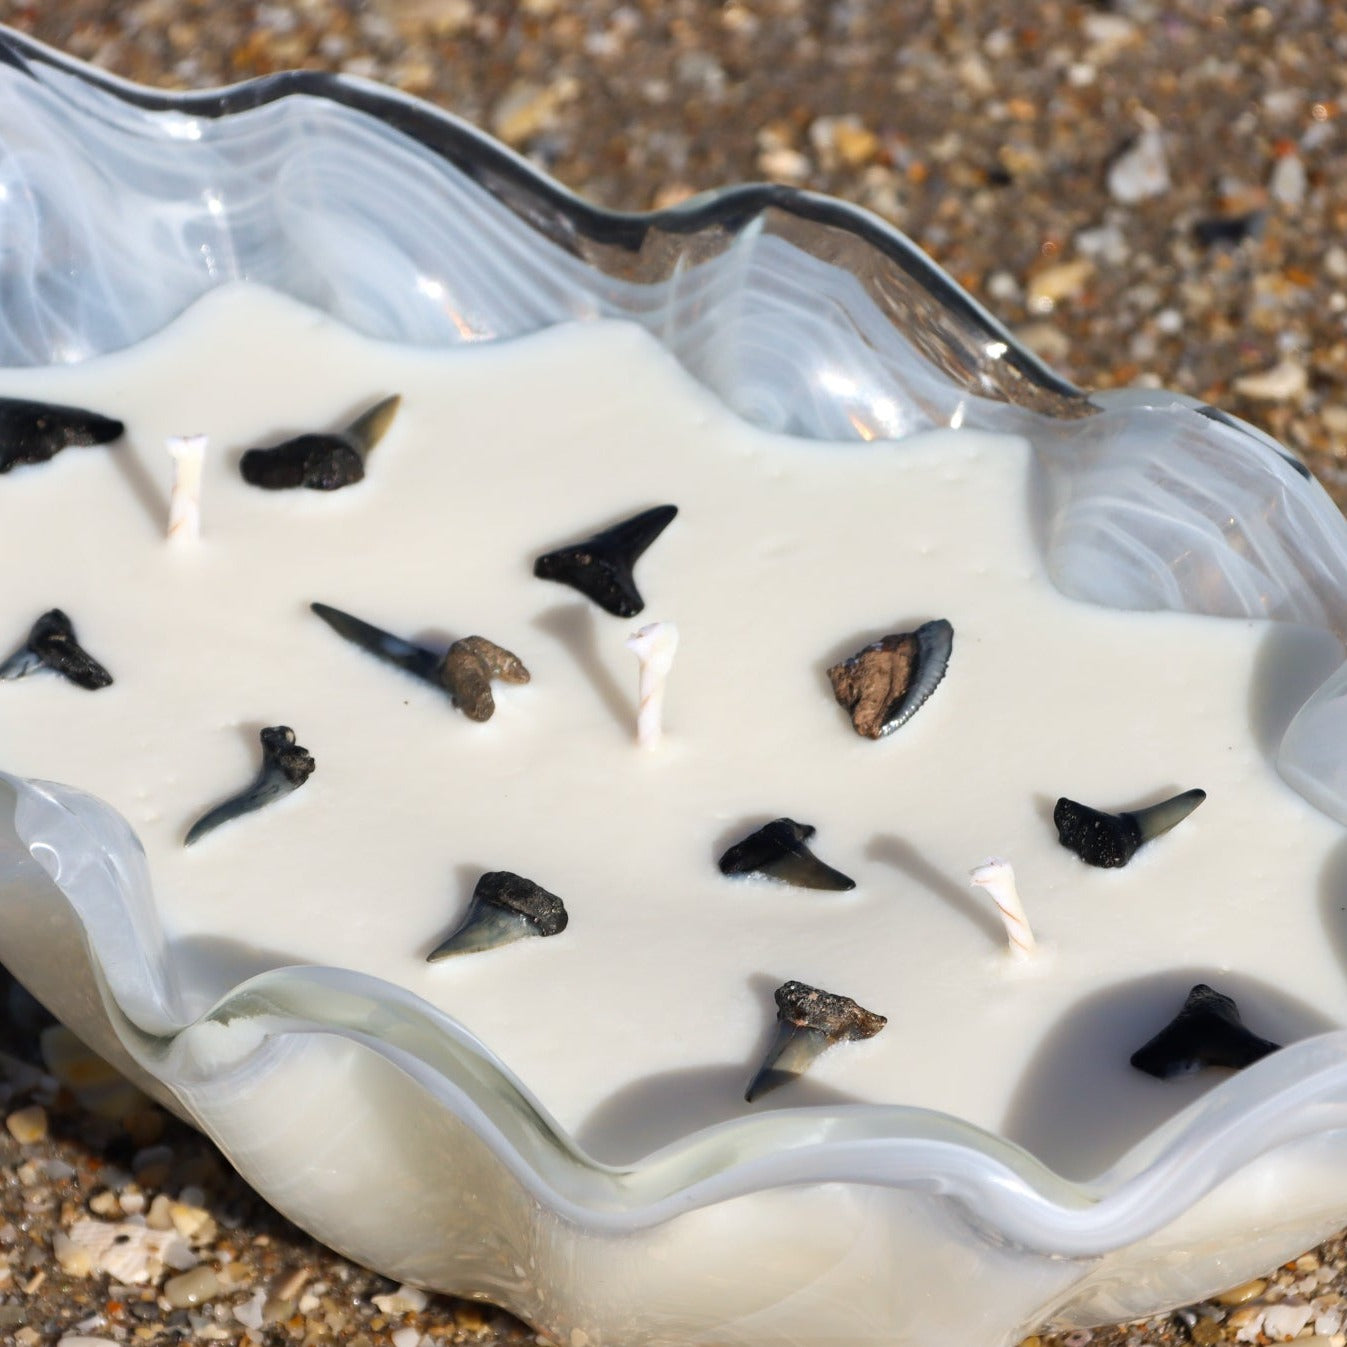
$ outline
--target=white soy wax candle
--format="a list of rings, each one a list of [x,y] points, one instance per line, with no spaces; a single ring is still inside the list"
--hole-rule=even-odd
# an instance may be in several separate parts
[[[0,643],[17,646],[38,614],[60,606],[115,683],[93,694],[50,675],[0,684],[0,768],[81,786],[119,809],[143,840],[172,956],[198,1013],[251,972],[298,961],[353,967],[392,981],[457,1017],[504,1061],[590,1153],[630,1160],[704,1125],[763,1109],[845,1100],[922,1105],[1003,1134],[1070,1176],[1094,1175],[1223,1074],[1157,1082],[1127,1064],[1199,981],[1235,996],[1252,1031],[1283,1044],[1347,1020],[1347,984],[1321,922],[1334,893],[1343,833],[1280,781],[1270,758],[1285,721],[1342,654],[1326,635],[1244,621],[1111,611],[1066,599],[1045,578],[1032,526],[1032,449],[1014,437],[947,431],[869,446],[804,444],[745,427],[700,389],[644,334],[617,323],[567,328],[496,347],[436,353],[376,344],[271,293],[239,287],[216,292],[143,347],[72,368],[3,372],[0,393],[87,406],[127,422],[126,438],[0,477],[0,536],[15,565],[0,616]],[[910,723],[878,742],[859,737],[832,696],[825,670],[869,642],[940,617],[955,631],[947,676]],[[532,674],[527,686],[495,685],[496,715],[474,724],[442,693],[360,652],[311,613],[324,602],[437,650],[476,633],[517,654]],[[403,401],[362,482],[334,493],[258,491],[238,476],[241,451],[307,431],[335,429],[389,393]],[[611,617],[571,589],[534,578],[535,556],[663,502],[680,512],[635,568],[647,608],[636,621]],[[799,1080],[746,1105],[743,1092],[773,1034],[775,987],[792,979],[850,997],[889,1021],[877,1036],[826,1051]],[[1050,815],[1058,795],[1119,811],[1197,787],[1208,792],[1201,809],[1118,871],[1093,870],[1059,845]],[[563,932],[433,964],[425,957],[461,920],[480,874],[513,870],[563,897],[570,919]],[[778,815],[813,824],[816,855],[857,882],[850,892],[817,892],[719,873],[724,849]],[[304,788],[183,848],[187,827],[256,774],[258,729],[288,724],[317,763]],[[658,744],[636,745],[637,686],[628,636],[658,619],[681,633]],[[201,537],[192,548],[166,546],[171,436],[206,433]],[[1038,949],[1012,960],[995,907],[967,876],[989,854],[1010,859]]]

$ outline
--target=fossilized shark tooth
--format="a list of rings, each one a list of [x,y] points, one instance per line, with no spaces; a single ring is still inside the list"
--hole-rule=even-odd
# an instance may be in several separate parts
[[[885,736],[910,720],[934,691],[944,677],[952,651],[953,627],[946,619],[937,619],[924,623],[914,631],[887,635],[827,670],[837,702],[848,711],[857,734],[874,739]]]
[[[114,680],[108,670],[84,650],[77,641],[71,621],[61,609],[52,609],[41,615],[32,626],[25,642],[0,665],[0,680],[18,679],[39,671],[55,672],[84,689],[96,690],[110,685]]]
[[[718,862],[721,872],[728,876],[761,876],[799,887],[835,891],[846,891],[855,888],[855,881],[818,859],[805,843],[817,832],[813,826],[782,817],[768,823],[728,849]]]
[[[534,576],[570,585],[612,615],[628,618],[639,614],[645,606],[634,580],[634,564],[677,515],[677,506],[663,505],[645,511],[598,533],[585,541],[560,548],[538,557],[534,565]]]
[[[523,938],[554,936],[566,929],[568,916],[562,899],[530,880],[508,871],[485,872],[477,881],[464,921],[427,956],[427,962],[436,962],[459,955],[483,951]]]
[[[307,781],[315,768],[315,760],[307,750],[297,744],[294,731],[288,725],[263,728],[260,733],[263,761],[257,776],[245,790],[215,806],[193,824],[185,836],[184,846],[190,846],[222,824],[256,810],[298,789]]]
[[[6,473],[18,465],[44,463],[66,448],[104,444],[121,438],[125,428],[122,422],[81,408],[20,399],[0,397],[0,473]]]
[[[1197,984],[1190,990],[1183,1006],[1174,1019],[1132,1055],[1131,1066],[1158,1078],[1165,1079],[1192,1073],[1205,1067],[1242,1068],[1279,1049],[1280,1045],[1255,1035],[1244,1024],[1235,1000],[1205,984]]]
[[[1096,810],[1065,797],[1058,798],[1053,816],[1060,843],[1090,865],[1102,868],[1116,868],[1126,865],[1141,846],[1171,829],[1193,812],[1206,798],[1205,790],[1193,789],[1140,810],[1111,814]]]
[[[271,447],[249,449],[242,456],[239,467],[242,476],[249,484],[272,490],[303,487],[316,490],[332,491],[362,480],[365,474],[365,460],[369,452],[382,438],[400,405],[400,396],[394,395],[381,400],[340,432],[304,434]]]
[[[453,642],[446,653],[440,672],[441,685],[448,691],[455,706],[471,719],[481,722],[490,719],[496,706],[489,682],[494,678],[510,684],[524,684],[530,681],[530,674],[518,657],[482,636],[469,636]]]
[[[515,654],[478,635],[455,640],[444,655],[406,640],[329,605],[315,602],[309,608],[342,637],[380,659],[448,693],[454,706],[475,721],[486,721],[494,714],[495,705],[490,683],[494,679],[513,684],[528,684],[531,674]]]
[[[887,1018],[865,1009],[850,998],[818,989],[798,981],[788,981],[776,989],[774,995],[777,1006],[777,1031],[762,1062],[746,1089],[745,1099],[749,1102],[803,1074],[820,1054],[839,1042],[869,1039],[879,1033],[887,1023]]]

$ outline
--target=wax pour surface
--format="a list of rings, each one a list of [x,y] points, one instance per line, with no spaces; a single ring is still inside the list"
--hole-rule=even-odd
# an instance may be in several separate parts
[[[761,1109],[862,1100],[942,1109],[1012,1138],[1071,1176],[1092,1175],[1219,1078],[1220,1069],[1159,1081],[1128,1064],[1201,983],[1235,999],[1250,1030],[1287,1044],[1347,1018],[1342,906],[1347,864],[1342,831],[1280,781],[1270,759],[1288,717],[1342,655],[1323,635],[1241,621],[1110,611],[1065,599],[1046,579],[1034,529],[1033,451],[1019,439],[950,431],[892,444],[811,444],[754,431],[721,407],[637,328],[607,322],[563,328],[516,342],[436,353],[375,343],[272,293],[242,286],[217,291],[144,346],[74,368],[0,371],[0,394],[95,410],[126,425],[116,445],[84,447],[0,475],[0,545],[7,560],[0,648],[20,649],[37,617],[58,608],[116,680],[94,694],[49,671],[0,683],[0,767],[87,788],[120,809],[143,839],[172,953],[197,1011],[251,972],[300,960],[354,967],[398,983],[462,1020],[600,1159],[632,1159],[698,1127]],[[392,396],[402,399],[355,481],[337,491],[259,491],[240,475],[244,451],[350,425]],[[529,682],[494,679],[490,719],[472,719],[433,681],[346,640],[310,608],[316,602],[390,634],[437,667],[456,643],[483,634],[528,669]],[[853,1001],[886,1024],[870,1037],[841,1040],[750,1105],[743,1096],[778,1033],[776,990],[793,982]],[[537,560],[669,504],[677,509],[635,562],[642,617],[615,616],[573,585],[535,575]],[[1052,812],[1061,796],[1122,815],[1197,787],[1203,806],[1118,868],[1091,866],[1059,842]],[[895,633],[953,631],[937,687],[901,725],[901,671],[885,667],[865,733],[852,724],[860,687],[839,700],[828,674]],[[482,878],[504,872],[564,900],[564,928],[427,962],[469,915]],[[305,784],[183,846],[193,821],[256,777],[261,730],[292,725],[316,765]],[[812,848],[855,888],[810,889],[717,864],[732,847],[777,820],[808,820]],[[632,630],[656,620],[678,624],[659,741],[638,748]],[[166,546],[170,436],[208,434],[198,541]],[[1037,943],[1032,957],[1012,959],[995,906],[967,877],[989,855],[1009,860]]]

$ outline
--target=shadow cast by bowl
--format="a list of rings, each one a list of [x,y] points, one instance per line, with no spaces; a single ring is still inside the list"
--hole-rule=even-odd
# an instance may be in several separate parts
[[[1319,876],[1319,905],[1322,927],[1329,944],[1347,979],[1347,840],[1343,840],[1329,854]]]
[[[184,1008],[193,1019],[204,1013],[241,983],[260,973],[305,962],[289,954],[246,940],[214,935],[182,936],[171,941],[165,955],[179,987],[190,988],[190,1000]]]
[[[593,1108],[575,1131],[576,1142],[590,1155],[606,1164],[632,1163],[698,1130],[726,1120],[728,1100],[745,1116],[782,1108],[815,1105],[839,1105],[862,1102],[856,1097],[802,1077],[750,1104],[743,1101],[744,1091],[761,1058],[760,1050],[757,1057],[746,1054],[743,1063],[734,1065],[714,1064],[665,1072],[638,1080],[614,1093]]]
[[[1258,647],[1249,689],[1249,717],[1255,738],[1264,756],[1275,763],[1282,741],[1291,722],[1307,701],[1343,664],[1343,647],[1331,633],[1324,630],[1282,623],[1271,623]]]
[[[1248,1028],[1282,1046],[1337,1027],[1327,1016],[1303,1001],[1250,976],[1194,965],[1113,984],[1080,1000],[1050,1026],[1022,1073],[998,1130],[1066,1178],[1085,1181],[1098,1176],[1151,1131],[1228,1077],[1229,1071],[1211,1068],[1190,1076],[1160,1081],[1130,1066],[1130,1056],[1175,1017],[1192,985],[1203,982],[1234,998]]]

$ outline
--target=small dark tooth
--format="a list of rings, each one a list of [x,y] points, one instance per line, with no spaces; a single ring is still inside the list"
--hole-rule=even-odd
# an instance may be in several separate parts
[[[1280,1045],[1255,1035],[1244,1025],[1235,1001],[1205,984],[1198,984],[1191,989],[1182,1008],[1171,1022],[1131,1056],[1130,1063],[1135,1068],[1162,1080],[1192,1073],[1206,1067],[1242,1068],[1279,1049]]]
[[[850,998],[827,992],[796,981],[788,981],[775,991],[778,1025],[773,1041],[745,1093],[748,1102],[800,1076],[820,1054],[839,1042],[865,1040],[878,1034],[887,1023],[886,1017],[868,1011]]]
[[[524,938],[554,936],[566,930],[568,915],[562,900],[532,881],[511,872],[485,872],[477,882],[464,921],[426,957],[429,963],[464,954],[479,952]]]
[[[25,643],[0,665],[0,680],[16,679],[44,669],[57,673],[85,690],[97,690],[113,683],[112,675],[78,644],[71,621],[61,609],[52,609],[40,616],[31,628]]]
[[[0,473],[6,473],[16,466],[46,462],[66,448],[103,444],[119,439],[124,433],[124,423],[80,408],[11,398],[0,398]]]
[[[296,790],[306,782],[315,769],[315,760],[307,750],[296,744],[295,732],[287,726],[266,727],[260,732],[263,760],[260,771],[248,788],[211,809],[189,828],[183,846],[190,846],[222,824],[258,809]]]
[[[490,684],[492,677],[513,684],[523,684],[529,681],[531,675],[517,656],[481,636],[471,636],[454,642],[445,656],[440,677],[455,706],[475,721],[486,721],[493,715],[495,706]]]
[[[1096,810],[1065,797],[1058,798],[1053,816],[1060,843],[1088,864],[1101,868],[1118,868],[1127,864],[1143,844],[1153,840],[1171,829],[1193,812],[1206,799],[1206,791],[1193,789],[1144,809],[1111,814]]]
[[[362,480],[365,474],[365,457],[386,431],[400,403],[398,395],[382,400],[340,432],[301,435],[272,447],[247,449],[240,461],[240,473],[247,483],[266,489],[278,490],[302,487],[315,490],[333,491]]]
[[[443,656],[322,603],[310,603],[311,610],[339,634],[370,654],[449,693],[453,705],[476,722],[490,719],[496,707],[489,683],[494,679],[513,684],[529,683],[530,673],[516,655],[481,636],[471,636],[455,641]]]
[[[644,609],[644,601],[635,585],[634,564],[677,515],[677,506],[665,505],[652,508],[599,533],[585,541],[558,549],[536,558],[534,576],[570,585],[615,617],[634,617]]]
[[[862,736],[877,739],[894,731],[913,717],[943,679],[952,653],[953,627],[946,619],[937,619],[924,623],[914,631],[887,635],[827,670],[837,702],[850,713],[855,731]]]
[[[799,887],[821,890],[844,891],[855,888],[855,881],[819,860],[806,844],[816,831],[814,827],[783,817],[772,821],[729,848],[718,861],[721,872],[728,876],[758,875]]]
[[[441,671],[444,661],[443,657],[430,649],[414,644],[338,609],[319,602],[310,603],[310,609],[340,635],[366,652],[420,679],[442,688]]]

